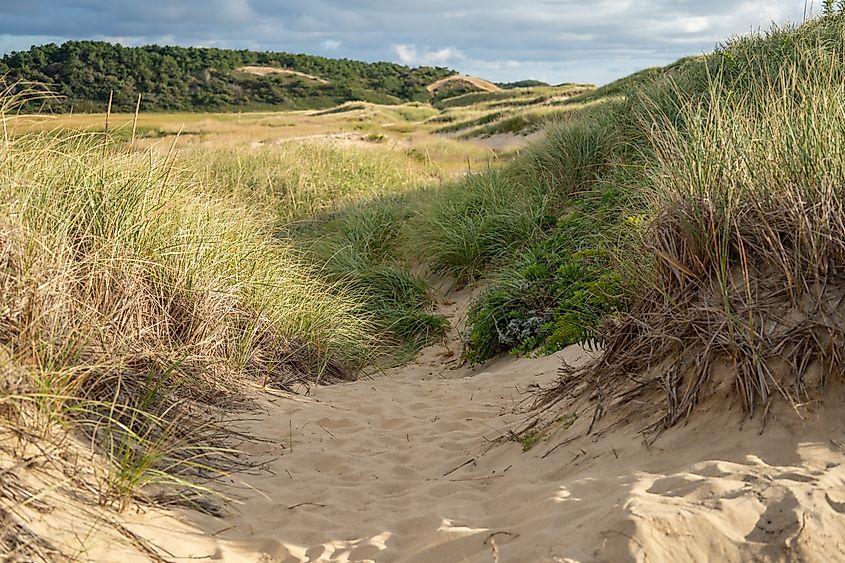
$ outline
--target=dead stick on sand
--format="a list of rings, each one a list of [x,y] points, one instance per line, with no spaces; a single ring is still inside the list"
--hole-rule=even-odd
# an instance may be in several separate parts
[[[303,502],[287,507],[288,511],[299,507],[305,506],[326,507],[326,505],[324,504],[308,502]]]
[[[495,539],[490,538],[490,544],[492,552],[492,557],[493,563],[499,563],[498,550],[495,540]]]
[[[499,478],[505,476],[502,474],[493,474],[491,475],[479,477],[468,478],[450,479],[449,482],[462,482],[482,480],[494,478]]]
[[[507,535],[512,536],[514,539],[520,535],[506,531],[499,531],[490,534],[484,541],[484,545],[488,545],[488,541],[491,547],[493,559],[493,563],[498,563],[499,560],[498,555],[498,548],[495,542],[495,536],[500,535]]]
[[[476,458],[472,458],[444,474],[444,477],[449,475],[453,473],[467,465],[476,461]]]
[[[582,436],[579,435],[564,441],[558,444],[542,455],[540,459],[544,459],[553,452],[559,448],[572,442],[576,440]]]

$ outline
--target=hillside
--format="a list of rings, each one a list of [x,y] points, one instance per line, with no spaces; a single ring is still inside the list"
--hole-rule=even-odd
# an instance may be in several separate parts
[[[126,47],[98,41],[70,41],[60,45],[50,44],[7,55],[0,59],[0,74],[10,84],[21,81],[42,83],[63,97],[48,104],[54,111],[102,111],[107,107],[110,93],[114,92],[113,109],[117,111],[133,111],[138,93],[143,93],[142,111],[186,110],[190,111],[325,108],[353,100],[388,103],[431,100],[427,85],[455,73],[447,68],[422,67],[414,68],[388,62],[368,63],[344,59],[331,59],[318,56],[272,52],[165,46]]]
[[[427,89],[434,97],[440,99],[447,98],[474,92],[496,92],[502,89],[498,86],[481,78],[461,75],[453,75],[441,79],[429,85]]]
[[[113,114],[78,113],[47,118],[19,114],[27,93],[0,102],[0,207],[0,399],[0,560],[56,560],[391,561],[845,561],[845,423],[842,419],[845,323],[845,6],[824,16],[727,40],[714,52],[634,74],[597,89],[581,85],[528,85],[391,105],[356,100],[316,111]],[[327,89],[345,82],[329,72],[277,60],[232,64],[229,72],[246,80],[279,79]],[[482,145],[494,137],[531,138],[531,144],[500,151]]]

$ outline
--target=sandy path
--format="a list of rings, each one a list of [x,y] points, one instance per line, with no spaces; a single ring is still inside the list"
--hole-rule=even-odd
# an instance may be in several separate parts
[[[575,346],[553,356],[536,359],[501,359],[476,370],[458,367],[444,347],[426,349],[416,363],[371,380],[318,389],[309,397],[272,397],[263,400],[263,412],[243,426],[264,441],[247,446],[250,455],[268,462],[258,471],[234,476],[225,492],[237,498],[224,519],[183,511],[167,513],[152,511],[132,517],[129,527],[177,559],[202,557],[232,561],[401,561],[405,562],[648,561],[828,561],[845,559],[845,420],[837,411],[843,399],[841,390],[831,391],[830,408],[820,407],[814,420],[801,422],[791,414],[774,415],[762,437],[755,421],[741,429],[737,413],[707,404],[688,426],[670,431],[650,448],[644,446],[635,426],[622,424],[584,436],[592,411],[575,409],[575,422],[523,453],[520,442],[492,442],[525,419],[518,407],[532,387],[550,382],[561,360],[583,361],[586,352]],[[129,560],[112,552],[101,559]],[[464,299],[448,308],[459,313]]]

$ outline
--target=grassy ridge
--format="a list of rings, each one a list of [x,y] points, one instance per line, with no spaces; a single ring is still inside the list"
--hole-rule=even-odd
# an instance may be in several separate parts
[[[492,283],[471,309],[465,356],[478,362],[504,351],[553,350],[572,342],[610,338],[606,362],[615,357],[611,379],[641,369],[640,358],[683,356],[673,370],[701,364],[700,351],[707,350],[705,368],[695,372],[693,392],[668,402],[665,423],[672,423],[697,400],[697,391],[706,386],[711,367],[730,358],[744,358],[738,384],[744,405],[750,412],[777,393],[798,404],[809,391],[803,379],[809,368],[782,354],[784,325],[760,310],[765,278],[788,288],[787,309],[805,301],[826,302],[818,288],[830,287],[838,262],[839,160],[842,107],[838,88],[843,70],[843,15],[832,14],[795,28],[789,27],[731,41],[709,56],[683,59],[663,69],[647,70],[596,92],[571,99],[573,110],[506,170],[474,176],[437,194],[423,211],[416,235],[426,241],[427,256],[433,267],[467,282],[486,275]],[[827,332],[802,348],[818,366],[838,361],[825,348],[828,338],[839,339],[840,329],[815,317],[790,327],[813,335],[812,323],[821,323]],[[785,386],[762,361],[794,364],[797,378]],[[714,333],[726,337],[718,350],[697,339]],[[661,336],[668,333],[682,335],[683,347]]]

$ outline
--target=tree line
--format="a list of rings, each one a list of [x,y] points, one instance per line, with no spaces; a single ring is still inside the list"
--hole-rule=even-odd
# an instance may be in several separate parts
[[[255,109],[303,109],[329,107],[347,101],[357,100],[384,103],[431,100],[426,85],[456,72],[442,67],[410,67],[388,62],[369,63],[345,59],[332,59],[319,56],[278,52],[150,45],[141,47],[129,47],[98,41],[68,41],[61,45],[48,44],[5,55],[0,60],[0,76],[6,83],[31,82],[40,84],[59,96],[46,103],[52,111],[104,111],[111,95],[113,111],[133,111],[138,94],[143,94],[141,109],[147,111],[225,111]],[[237,70],[245,66],[266,66],[292,70],[317,77],[323,80],[288,74],[269,74],[262,76]]]

